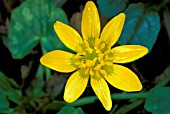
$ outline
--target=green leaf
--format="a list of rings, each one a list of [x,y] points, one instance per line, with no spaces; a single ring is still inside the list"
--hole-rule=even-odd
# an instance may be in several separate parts
[[[17,114],[15,113],[13,108],[6,108],[4,109],[0,109],[0,113],[3,114]]]
[[[169,99],[170,93],[170,87],[160,87],[162,88],[158,88],[153,91],[152,90],[150,94],[149,92],[149,94],[146,98],[145,106],[144,106],[147,111],[152,112],[152,114],[169,114],[170,112],[170,107],[169,109],[170,103],[170,97]]]
[[[8,100],[6,99],[6,95],[5,90],[4,92],[1,88],[0,90],[0,110],[5,109],[3,108],[8,108],[9,106]]]
[[[9,108],[9,102],[7,98],[7,94],[5,90],[3,90],[0,86],[0,113],[3,114],[5,113],[6,114],[10,113],[13,114],[14,109],[13,108]],[[0,71],[0,79],[4,78],[3,77],[3,75]],[[0,82],[1,84],[1,80]]]
[[[76,108],[69,106],[65,106],[56,114],[84,114],[83,110],[80,108]]]
[[[0,90],[3,90],[4,91],[6,96],[8,96],[8,99],[18,104],[21,102],[22,93],[21,93],[20,89],[18,89],[19,86],[17,84],[14,80],[7,77],[2,73],[0,71]]]
[[[97,0],[98,5],[99,9],[100,12],[105,16],[109,18],[110,18],[117,15],[118,14],[124,10],[126,6],[127,0]]]
[[[137,4],[133,4],[129,5],[129,7],[125,10],[126,18],[124,27],[120,39],[119,37],[119,41],[122,45],[129,44],[134,44],[141,45],[147,47],[150,52],[157,38],[158,33],[160,29],[160,19],[158,13],[155,11],[149,10],[145,8],[144,4],[140,3]]]
[[[48,111],[55,111],[59,110],[65,105],[67,104],[63,101],[56,101],[54,100],[53,102],[47,105],[44,109],[44,113],[47,114],[48,114]]]
[[[41,46],[47,51],[49,51],[57,49],[68,50],[68,49],[59,39],[54,31],[53,26],[53,24],[57,21],[61,21],[65,23],[68,23],[67,17],[63,10],[59,8],[58,8],[48,0],[25,0],[19,7],[14,10],[11,17],[11,21],[9,31],[9,49],[12,54],[13,58],[21,59],[22,58],[29,53],[31,49],[37,45],[40,41]]]

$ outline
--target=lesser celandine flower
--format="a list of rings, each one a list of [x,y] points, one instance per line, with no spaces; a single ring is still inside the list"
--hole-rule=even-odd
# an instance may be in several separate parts
[[[100,34],[100,21],[97,9],[95,5],[91,0],[85,6],[85,8],[83,12],[81,25],[82,35],[82,39],[78,32],[71,27],[63,23],[58,21],[54,24],[54,28],[56,32],[60,39],[67,47],[76,52],[76,54],[71,53],[60,50],[51,51],[44,55],[40,60],[42,64],[52,69],[57,71],[66,73],[75,71],[70,77],[67,82],[65,87],[64,96],[64,100],[69,103],[73,102],[78,99],[85,89],[87,84],[90,77],[90,83],[95,93],[107,111],[111,110],[112,104],[110,93],[110,91],[106,82],[107,81],[113,86],[121,90],[129,92],[138,91],[142,90],[142,86],[137,76],[132,71],[125,67],[115,64],[118,63],[125,63],[133,61],[145,55],[148,51],[148,49],[142,46],[138,45],[128,45],[118,46],[114,48],[111,48],[115,43],[118,39],[121,33],[124,24],[125,18],[125,14],[121,13],[109,21]]]

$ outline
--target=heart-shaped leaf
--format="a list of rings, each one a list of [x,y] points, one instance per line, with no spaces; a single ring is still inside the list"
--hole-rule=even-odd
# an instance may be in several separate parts
[[[169,109],[170,105],[170,97],[169,99],[170,93],[170,87],[161,87],[163,88],[158,88],[153,91],[147,96],[145,104],[145,109],[150,112],[152,112],[152,114],[169,114],[170,112],[170,107]]]
[[[57,49],[68,50],[64,44],[59,40],[55,32],[54,33],[53,24],[57,21],[61,21],[65,23],[69,23],[68,22],[66,15],[62,9],[58,8],[48,0],[26,0],[17,8],[13,11],[11,18],[9,33],[9,40],[8,38],[9,44],[9,49],[11,52],[13,57],[19,59],[23,58],[23,57],[29,53],[31,49],[39,43],[40,43],[42,48],[47,51],[49,51]]]
[[[120,38],[119,37],[119,41],[122,45],[127,44],[135,44],[145,46],[151,51],[152,48],[157,38],[158,33],[160,29],[160,19],[158,13],[155,11],[149,10],[145,8],[144,4],[140,3],[136,4],[132,4],[126,9],[124,13],[126,14],[125,24]]]
[[[110,18],[116,15],[124,10],[126,6],[127,0],[97,0],[98,5],[99,7],[99,11],[105,16],[109,18]]]

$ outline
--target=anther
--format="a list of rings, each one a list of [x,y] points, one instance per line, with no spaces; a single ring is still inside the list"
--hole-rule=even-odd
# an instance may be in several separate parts
[[[100,63],[103,59],[104,54],[103,56],[103,54],[98,54],[98,59]]]
[[[109,49],[105,51],[104,54],[107,55],[110,53],[110,49]]]
[[[104,49],[105,45],[105,43],[103,43],[101,44],[99,49],[101,50]]]
[[[77,47],[78,52],[83,52],[83,50],[81,46],[79,44]]]
[[[86,63],[85,65],[82,61],[79,66],[79,68],[86,68]]]
[[[90,47],[85,50],[90,54],[94,53],[93,52],[93,48],[92,50]]]
[[[105,65],[110,66],[113,64],[110,62],[105,62]]]
[[[101,69],[102,65],[100,64],[98,64],[94,69],[94,70],[98,70]]]
[[[100,43],[100,39],[97,38],[95,41],[95,43],[94,47],[98,47],[99,43]]]
[[[92,61],[92,66],[94,66],[97,60],[96,56]]]
[[[100,77],[100,76],[98,71],[96,71],[95,75],[96,77]]]
[[[90,47],[88,42],[85,40],[84,41],[86,48],[89,48]]]
[[[105,60],[108,60],[109,58],[107,54],[105,57]]]
[[[92,77],[94,74],[93,70],[91,69],[93,68],[90,68],[90,72],[89,72]]]
[[[91,67],[92,65],[92,61],[90,60],[86,60],[86,65],[87,67]]]
[[[100,61],[100,63],[102,66],[106,64],[105,63],[104,61]]]
[[[102,74],[106,74],[106,70],[101,69],[98,71]]]
[[[98,49],[96,49],[96,53],[98,53],[98,54],[102,52]]]
[[[85,74],[88,74],[89,70],[89,69],[88,67],[85,71]]]

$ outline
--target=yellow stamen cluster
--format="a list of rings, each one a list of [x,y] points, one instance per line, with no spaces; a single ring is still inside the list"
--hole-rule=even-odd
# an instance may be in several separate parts
[[[100,39],[97,38],[93,41],[84,41],[83,46],[80,46],[80,45],[77,47],[78,53],[73,57],[74,61],[74,65],[79,68],[84,68],[85,70],[85,74],[90,74],[90,76],[94,76],[94,75],[98,77],[102,74],[106,74],[106,69],[105,71],[104,66],[108,66],[112,65],[112,58],[109,58],[109,55],[113,55],[110,49],[106,48],[106,44],[105,42],[101,42]]]

